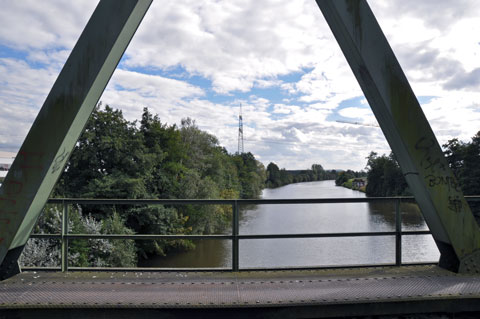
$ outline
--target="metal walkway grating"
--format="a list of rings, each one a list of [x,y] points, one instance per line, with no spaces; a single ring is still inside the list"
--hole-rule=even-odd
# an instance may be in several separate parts
[[[433,266],[407,267],[362,268],[352,269],[292,271],[245,272],[234,273],[144,272],[140,273],[98,272],[65,273],[31,272],[23,273],[0,283],[0,310],[41,309],[112,309],[139,308],[158,309],[211,309],[283,307],[323,307],[332,305],[349,307],[353,306],[372,307],[376,304],[409,305],[427,302],[432,312],[438,303],[438,310],[445,311],[445,302],[460,301],[478,304],[476,311],[480,311],[480,276],[454,274]],[[463,309],[451,309],[457,312]]]

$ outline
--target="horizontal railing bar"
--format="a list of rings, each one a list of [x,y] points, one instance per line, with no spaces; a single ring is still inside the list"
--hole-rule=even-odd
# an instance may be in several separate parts
[[[61,238],[61,234],[32,234],[31,233],[30,238],[41,238],[50,239]]]
[[[68,234],[63,237],[70,239],[119,239],[142,240],[169,239],[186,239],[195,240],[208,239],[231,240],[235,237],[231,235],[158,235],[146,234],[142,235],[112,234]],[[260,234],[238,235],[238,239],[263,239],[314,238],[354,237],[395,236],[397,232],[393,231],[387,232],[353,232],[331,233],[311,233],[289,234]],[[61,234],[32,234],[30,238],[61,238]],[[431,234],[431,231],[402,231],[401,235],[426,235]]]
[[[375,197],[353,198],[315,198],[293,199],[239,199],[235,200],[229,199],[99,199],[77,198],[50,198],[47,203],[54,204],[64,204],[62,203],[72,204],[112,205],[110,204],[129,205],[160,204],[170,205],[168,204],[218,204],[231,205],[235,202],[245,205],[250,204],[310,204],[333,203],[356,203],[386,201],[392,201],[399,200],[403,202],[413,202],[415,197],[405,196],[400,197]],[[467,201],[480,201],[480,196],[465,196]]]
[[[240,271],[277,271],[310,270],[315,270],[336,269],[340,269],[347,268],[345,269],[358,268],[366,268],[389,267],[396,266],[395,262],[391,263],[366,264],[341,265],[329,265],[319,266],[297,267],[287,267],[263,268],[249,267],[245,268],[241,268]],[[416,266],[431,265],[435,265],[439,262],[429,262],[407,263],[403,262],[401,266]]]
[[[110,204],[123,205],[163,204],[167,205],[174,204],[218,204],[231,205],[236,202],[241,205],[256,204],[300,204],[343,203],[354,203],[386,201],[390,201],[399,200],[407,202],[414,201],[414,197],[364,197],[362,198],[313,198],[291,199],[239,199],[235,200],[229,199],[99,199],[77,198],[52,198],[48,200],[48,203],[55,204],[64,204],[62,203],[72,204],[112,205]]]
[[[415,266],[432,265],[437,265],[440,263],[437,261],[427,261],[423,262],[402,262],[402,266]]]
[[[69,234],[64,236],[65,238],[72,239],[125,239],[144,240],[167,239],[189,239],[193,240],[198,239],[217,239],[230,240],[234,237],[230,235],[148,235],[128,235],[106,234]]]
[[[52,198],[48,199],[47,203],[54,204],[61,204],[65,203],[70,204],[81,204],[104,205],[110,205],[114,204],[119,205],[133,205],[156,204],[167,204],[165,205],[174,204],[220,204],[231,205],[235,200],[217,199],[107,199],[69,198]]]
[[[395,266],[394,262],[390,263],[366,264],[357,264],[335,265],[328,265],[312,266],[298,267],[294,266],[290,267],[286,266],[287,267],[276,267],[272,268],[260,267],[249,267],[243,268],[240,270],[245,271],[282,271],[305,270],[322,270],[326,269],[359,268],[367,268],[384,267],[388,267]]]
[[[24,271],[61,271],[61,266],[55,267],[43,267],[25,266],[21,266],[21,270]]]
[[[231,271],[231,268],[169,268],[165,268],[135,267],[71,267],[70,265],[69,270],[82,271],[96,271],[101,272],[112,271],[135,272],[149,272],[147,271],[158,272],[162,271],[169,272],[175,272],[202,271],[208,272],[215,271]],[[60,271],[62,267],[36,267],[26,266],[21,268],[26,271]]]
[[[480,201],[480,195],[466,195],[468,196],[464,196],[467,202],[473,202]]]
[[[168,272],[201,272],[224,271],[226,272],[231,271],[231,268],[226,268],[222,267],[216,268],[211,268],[207,267],[201,268],[165,268],[151,267],[153,268],[147,267],[113,267],[69,267],[69,270],[84,271],[96,271],[100,272],[111,271],[137,272],[146,272],[150,271],[155,272],[162,272],[160,271]]]
[[[426,230],[424,231],[402,231],[401,234],[404,235],[430,235],[431,233],[431,231]]]
[[[231,268],[171,268],[145,267],[132,268],[128,267],[69,267],[69,270],[82,271],[88,271],[103,272],[108,271],[141,272],[198,272],[224,271],[227,272],[231,271]],[[240,268],[239,271],[283,271],[306,270],[340,269],[345,268],[347,269],[352,268],[362,268],[369,267],[367,268],[386,267],[395,266],[395,263],[380,263],[378,264],[331,265],[317,266],[295,267],[274,267],[270,268],[262,267],[257,268],[255,267]],[[59,267],[22,267],[22,270],[33,271],[58,271],[62,269]],[[411,263],[403,261],[402,266],[411,266],[434,265],[438,264],[438,262],[417,262]]]
[[[396,232],[353,232],[351,233],[322,233],[318,234],[314,233],[289,234],[279,234],[257,235],[239,235],[238,238],[241,239],[284,239],[293,238],[291,239],[298,238],[319,238],[342,237],[358,237],[381,236],[392,236],[396,235]]]

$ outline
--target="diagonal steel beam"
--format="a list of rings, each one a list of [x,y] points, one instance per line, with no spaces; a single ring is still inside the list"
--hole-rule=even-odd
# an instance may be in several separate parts
[[[101,0],[91,17],[52,88],[16,157],[0,189],[0,280],[18,271],[17,261],[39,215],[64,167],[66,162],[88,119],[124,52],[150,5],[153,0]]]
[[[419,205],[441,253],[440,266],[454,271],[467,272],[480,272],[480,231],[460,188],[444,156],[437,140],[397,60],[371,10],[365,0],[316,0],[318,5],[338,42],[374,113],[391,148],[396,156],[408,183]]]

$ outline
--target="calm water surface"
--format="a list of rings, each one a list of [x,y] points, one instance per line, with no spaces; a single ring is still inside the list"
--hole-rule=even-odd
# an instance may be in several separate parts
[[[378,203],[340,203],[333,204],[259,205],[242,208],[240,216],[240,234],[271,234],[393,231],[395,230],[394,204]],[[240,240],[240,268],[258,267],[278,267],[348,265],[395,262],[395,236],[390,236],[376,237],[330,238]],[[196,242],[197,248],[192,251],[178,253],[167,257],[156,257],[142,263],[138,266],[152,267],[231,267],[231,240],[202,240]],[[274,189],[265,189],[262,194],[262,199],[325,198],[342,198],[365,197],[364,193],[336,186],[333,181],[314,182],[293,184]],[[439,253],[433,240],[430,235],[403,236],[403,261],[410,262],[438,261]],[[428,229],[416,205],[404,203],[401,207],[402,213],[403,230],[424,230]]]

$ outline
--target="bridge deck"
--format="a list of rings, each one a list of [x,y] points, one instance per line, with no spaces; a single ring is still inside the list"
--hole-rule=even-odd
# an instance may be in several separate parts
[[[453,313],[480,312],[480,276],[460,275],[445,271],[435,266],[410,266],[406,267],[361,268],[326,270],[248,272],[227,273],[193,272],[74,272],[67,273],[45,272],[26,272],[0,283],[0,318],[7,316],[39,317],[42,313],[50,318],[63,317],[68,313],[71,318],[100,312],[103,316],[130,317],[152,317],[160,314],[189,317],[194,311],[197,316],[220,317],[227,315],[232,318],[237,317],[322,317],[422,313]]]

